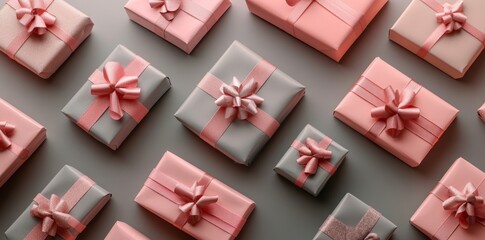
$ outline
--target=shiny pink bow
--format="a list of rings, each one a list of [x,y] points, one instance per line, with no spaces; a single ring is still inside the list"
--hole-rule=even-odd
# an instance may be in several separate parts
[[[393,137],[397,137],[404,129],[404,125],[405,121],[419,118],[420,114],[420,109],[411,105],[412,101],[413,101],[416,94],[412,89],[406,88],[401,95],[390,86],[385,89],[385,95],[386,101],[385,105],[374,108],[371,111],[371,117],[381,119],[386,119],[386,132]]]
[[[6,149],[10,147],[12,143],[9,137],[12,135],[15,129],[15,126],[5,121],[0,121],[0,151],[6,150]]]
[[[303,0],[286,0],[287,4],[290,6],[294,6],[301,1]],[[315,0],[311,0],[313,1]]]
[[[217,106],[225,108],[225,119],[231,119],[235,117],[241,120],[247,119],[250,115],[254,115],[258,113],[257,105],[258,106],[263,103],[264,99],[260,97],[255,94],[257,90],[257,82],[253,79],[249,80],[246,84],[241,84],[239,80],[234,77],[231,85],[223,84],[220,89],[222,94],[215,102]]]
[[[375,233],[370,233],[363,239],[366,240],[380,240],[380,237]]]
[[[99,83],[91,85],[91,94],[98,96],[109,96],[109,110],[111,118],[115,120],[118,120],[122,118],[124,113],[123,113],[121,101],[120,99],[125,100],[135,100],[139,98],[141,94],[141,89],[137,87],[138,81],[138,76],[127,76],[121,64],[116,62],[107,62],[103,69],[103,73],[104,79],[107,83]]]
[[[468,229],[469,226],[475,223],[477,219],[485,224],[485,210],[484,197],[479,195],[478,191],[472,183],[467,183],[464,188],[461,192],[452,186],[448,188],[451,196],[443,202],[443,208],[454,212],[456,217],[459,221],[460,226],[465,229]]]
[[[302,145],[297,149],[300,155],[296,162],[300,165],[305,166],[304,172],[309,175],[314,175],[317,171],[319,165],[319,161],[329,160],[332,156],[332,152],[319,146],[318,142],[311,138],[307,138],[304,145]]]
[[[182,0],[149,0],[149,5],[150,3],[151,8],[160,8],[160,13],[166,20],[170,21],[174,19],[176,15],[176,12],[180,9],[182,2]]]
[[[195,225],[197,223],[201,220],[201,213],[200,208],[214,203],[218,201],[218,196],[205,196],[204,194],[206,187],[201,185],[197,185],[197,183],[195,183],[189,188],[184,185],[177,185],[174,192],[179,195],[188,200],[188,202],[180,206],[179,209],[184,213],[189,215],[188,221],[191,225]]]
[[[75,227],[69,223],[77,221],[68,213],[68,206],[66,202],[61,198],[53,193],[48,203],[40,204],[34,204],[31,210],[31,215],[37,218],[42,218],[42,223],[41,227],[43,232],[51,236],[55,236],[59,228],[66,229],[70,227]]]
[[[20,23],[27,28],[28,33],[35,33],[39,35],[43,35],[47,32],[47,28],[55,23],[56,17],[50,13],[46,11],[46,8],[44,0],[18,0],[21,7],[16,10],[16,16]]]
[[[448,3],[448,2],[443,5],[443,11],[436,14],[437,20],[440,24],[441,23],[445,24],[446,28],[446,33],[450,33],[456,30],[460,30],[463,26],[463,25],[467,20],[467,16],[463,14],[463,1],[459,1],[452,5],[452,4]]]

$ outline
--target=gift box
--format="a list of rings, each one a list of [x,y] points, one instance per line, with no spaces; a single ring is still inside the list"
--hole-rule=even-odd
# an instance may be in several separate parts
[[[148,238],[129,225],[123,222],[119,221],[117,221],[112,228],[104,240],[149,240],[149,238]]]
[[[231,5],[231,0],[129,0],[125,6],[125,9],[130,19],[156,34],[189,54],[207,33],[222,16]]]
[[[246,0],[248,7],[251,12],[328,56],[338,62],[357,39],[376,15],[387,2],[387,0],[289,0]]]
[[[408,7],[390,30],[390,39],[427,61],[439,69],[456,79],[463,77],[484,48],[485,38],[485,16],[482,11],[485,7],[485,2],[481,0],[413,0]]]
[[[0,97],[0,179],[0,188],[13,174],[31,155],[44,141],[46,138],[46,129],[40,124],[2,99]]]
[[[273,170],[293,183],[306,191],[315,196],[319,194],[326,183],[335,172],[347,155],[348,150],[343,147],[321,132],[309,124],[304,128],[291,145],[291,146]]]
[[[111,194],[99,186],[91,179],[74,168],[66,164],[59,172],[40,193],[35,196],[33,201],[12,225],[8,229],[5,233],[6,238],[10,240],[27,239],[32,240],[55,239],[75,239],[84,230],[87,225],[98,213],[111,198]]]
[[[386,239],[390,239],[397,226],[383,216],[377,211],[360,200],[351,194],[347,193],[333,212],[325,221],[314,238],[312,240],[330,240],[353,239],[371,240]]]
[[[119,45],[109,56],[101,66],[90,76],[88,80],[61,111],[80,127],[101,142],[105,144],[115,151],[130,133],[146,115],[152,107],[171,86],[169,78],[146,61],[123,46]]]
[[[238,42],[234,42],[202,80],[175,114],[176,118],[205,141],[238,163],[248,165],[271,137],[286,117],[305,94],[305,87]]]
[[[354,86],[337,107],[334,112],[334,116],[394,155],[412,167],[418,166],[458,114],[458,110],[437,96],[379,58],[376,58],[362,75]]]
[[[485,174],[463,158],[459,158],[449,169],[410,219],[410,223],[430,238],[438,240],[477,240],[485,238],[485,206],[484,202],[485,192]]]
[[[49,78],[91,33],[93,26],[92,20],[87,16],[63,0],[7,0],[5,5],[0,10],[0,50],[8,56],[36,74],[42,78]]]
[[[170,152],[166,152],[156,167],[152,171],[141,190],[135,198],[135,202],[156,215],[197,239],[202,240],[216,239],[220,240],[236,238],[243,227],[248,217],[255,207],[255,202],[241,194],[199,169]]]

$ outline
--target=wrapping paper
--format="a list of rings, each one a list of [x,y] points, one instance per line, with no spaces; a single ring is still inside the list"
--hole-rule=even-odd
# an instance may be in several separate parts
[[[42,191],[39,195],[43,196],[48,199],[54,194],[60,197],[70,195],[74,192],[85,192],[77,202],[72,199],[67,199],[70,197],[64,197],[68,203],[69,208],[73,208],[68,213],[78,221],[85,226],[90,222],[111,198],[111,194],[96,184],[82,173],[70,166],[66,165],[59,172]],[[46,238],[47,234],[41,234],[41,219],[31,215],[31,209],[38,203],[34,200],[12,225],[6,230],[5,235],[8,240],[29,239],[54,239],[49,237]],[[80,185],[90,181],[93,185],[88,188]],[[28,235],[38,230],[39,235]],[[67,231],[74,233],[75,229],[69,228]],[[60,232],[61,227],[58,226],[58,232]],[[55,239],[64,239],[58,236]]]
[[[305,87],[284,73],[238,42],[234,42],[199,84],[175,114],[176,118],[197,135],[237,163],[249,165],[274,132],[304,95]],[[271,119],[272,123],[261,127],[256,127],[254,118],[245,120],[236,119],[224,129],[208,130],[213,121],[213,117],[219,114],[224,115],[223,108],[219,108],[215,103],[216,98],[201,88],[208,76],[211,81],[215,78],[227,84],[231,84],[231,80],[235,77],[240,80],[246,79],[266,80],[255,94],[265,100],[257,108],[260,115],[264,114],[264,120]],[[210,139],[204,136],[221,134],[220,138]],[[211,87],[215,92],[219,94],[219,86]],[[265,77],[250,77],[264,72]],[[272,70],[260,70],[262,65]]]
[[[141,119],[136,119],[125,111],[122,118],[118,120],[113,119],[108,110],[95,122],[93,126],[87,129],[83,125],[82,117],[86,115],[92,105],[99,97],[91,94],[91,88],[94,83],[88,80],[67,104],[62,110],[65,115],[95,138],[110,147],[111,149],[116,150],[130,133],[138,124],[144,116],[140,116]],[[138,86],[141,90],[141,94],[137,101],[143,105],[148,111],[171,86],[169,78],[154,67],[149,64],[138,77]],[[145,61],[123,46],[119,45],[98,69],[95,73],[103,72],[103,68],[109,62],[119,62],[124,68],[137,59],[140,61]],[[93,74],[90,79],[95,75]]]
[[[336,1],[316,0],[287,1],[283,0],[246,0],[248,7],[251,12],[318,50],[338,62],[361,34],[367,26],[387,2],[387,0],[340,0]],[[291,6],[286,2],[297,2],[296,6]],[[345,16],[349,18],[354,21],[346,20]]]
[[[222,240],[227,239],[234,239],[243,227],[248,217],[255,207],[255,203],[250,199],[241,194],[182,159],[171,152],[166,152],[147,180],[135,199],[136,202],[146,209],[167,221],[197,239],[201,240],[218,239]],[[190,200],[178,193],[176,189],[180,187],[189,188],[196,185],[206,187],[202,192],[204,198],[216,197],[217,200],[207,205],[201,204],[199,198]],[[195,223],[190,222],[189,212],[182,211],[187,204],[191,204],[192,201],[196,201],[201,218]]]
[[[458,110],[411,79],[379,58],[376,58],[370,65],[353,88],[345,97],[337,107],[334,112],[334,116],[394,155],[412,167],[416,167],[420,164],[431,149],[458,114]],[[386,130],[378,131],[374,131],[381,126],[389,127],[385,119],[372,117],[372,111],[377,107],[383,106],[384,102],[375,96],[383,96],[389,87],[398,91],[398,94],[403,95],[407,90],[411,90],[416,94],[409,105],[403,106],[403,112],[407,108],[412,111],[418,109],[419,113],[417,119],[409,119],[403,121],[404,129],[396,136]],[[402,119],[405,119],[399,115],[394,115],[387,120],[393,120],[396,116]],[[375,92],[370,95],[369,88]],[[366,85],[370,85],[370,87],[362,87]]]
[[[297,137],[295,141],[275,167],[274,171],[286,178],[314,196],[318,195],[332,175],[338,168],[349,151],[328,137],[312,126],[308,124],[305,127]],[[327,146],[325,149],[331,152],[330,158],[326,159],[318,159],[320,165],[314,174],[305,174],[305,168],[311,163],[309,162],[304,165],[298,163],[297,160],[301,155],[297,148],[295,148],[295,144],[305,144],[308,138],[312,139],[319,143],[325,139],[329,139]]]
[[[108,234],[105,238],[105,240],[149,240],[149,238],[148,238],[129,225],[123,222],[119,221],[117,221],[112,228]]]
[[[37,122],[2,99],[0,99],[0,149],[0,187],[7,181],[9,177],[13,175],[15,171],[19,168],[44,141],[46,138],[46,129]],[[5,123],[13,126],[15,128],[10,132],[3,129]],[[7,146],[2,145],[4,136],[11,145]]]
[[[50,31],[40,36],[32,32],[28,39],[23,43],[18,51],[11,57],[16,61],[42,78],[49,78],[84,40],[90,35],[93,27],[93,23],[91,19],[83,13],[73,7],[63,0],[54,0],[51,5],[46,10],[56,17],[55,26],[63,30],[63,32],[74,39],[74,43],[68,44],[55,35]],[[8,0],[4,6],[0,11],[0,50],[8,55],[8,48],[17,37],[27,33],[26,28],[16,19],[16,12],[11,5],[18,5],[18,0]],[[51,0],[45,0],[47,3]]]
[[[125,6],[125,9],[130,19],[156,34],[189,54],[231,5],[230,0],[183,0],[179,9],[174,12],[174,19],[168,20],[162,16],[161,11],[159,6],[152,8],[150,2],[157,2],[152,0],[129,0]]]

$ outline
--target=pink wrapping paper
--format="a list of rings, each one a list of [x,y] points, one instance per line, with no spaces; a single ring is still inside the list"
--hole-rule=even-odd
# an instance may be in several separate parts
[[[117,221],[112,228],[104,240],[149,240],[149,238],[148,238],[129,225],[123,222],[119,221]]]

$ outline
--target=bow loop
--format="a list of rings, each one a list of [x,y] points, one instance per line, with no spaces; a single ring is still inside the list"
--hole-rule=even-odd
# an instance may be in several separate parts
[[[328,160],[332,157],[332,152],[328,150],[321,147],[318,142],[311,138],[307,138],[304,144],[297,148],[300,156],[297,160],[297,163],[305,167],[304,172],[309,175],[313,175],[317,172],[320,161]]]
[[[452,211],[457,219],[458,219],[461,227],[465,229],[468,229],[470,225],[474,224],[477,220],[481,221],[485,221],[485,211],[484,196],[479,195],[478,191],[475,186],[471,183],[467,183],[462,192],[458,190],[452,186],[449,189],[450,197],[443,202],[443,208],[446,210]]]
[[[47,11],[47,8],[44,0],[18,0],[20,8],[16,10],[16,16],[20,24],[26,27],[27,31],[30,33],[34,33],[40,35],[44,35],[47,31],[48,27],[54,25],[56,17]]]
[[[181,8],[182,2],[182,0],[149,0],[149,3],[152,9],[153,8],[159,9],[160,14],[168,21],[172,21],[176,16],[177,11]]]
[[[436,17],[438,22],[444,24],[446,27],[446,33],[450,33],[454,31],[460,30],[466,22],[467,21],[467,17],[463,12],[463,1],[459,1],[454,4],[447,3],[443,4],[443,8],[442,12],[436,13]]]
[[[34,204],[30,212],[32,216],[42,219],[42,225],[41,223],[42,232],[46,233],[50,236],[54,237],[57,233],[59,229],[66,229],[72,227],[70,223],[73,222],[73,218],[68,212],[69,207],[68,206],[64,199],[61,198],[57,195],[53,194],[50,199],[48,203],[38,203]]]
[[[12,145],[10,138],[12,136],[15,129],[15,125],[11,124],[10,124],[6,121],[0,121],[0,151],[2,151],[8,148]]]
[[[286,0],[286,3],[290,6],[294,6],[302,0]]]
[[[258,88],[257,82],[253,79],[251,79],[247,82],[243,84],[238,79],[234,77],[230,85],[224,83],[221,87],[220,90],[222,94],[220,97],[215,100],[215,104],[220,107],[225,109],[225,119],[231,119],[236,118],[240,120],[246,120],[250,115],[254,115],[258,113],[258,106],[264,102],[264,99],[260,97],[255,94]]]
[[[180,196],[188,201],[188,202],[178,207],[184,214],[188,214],[188,222],[193,225],[200,221],[202,216],[200,209],[201,208],[214,203],[218,201],[218,196],[208,196],[204,195],[206,188],[206,186],[199,185],[195,183],[189,188],[184,185],[178,184],[175,188],[174,192]]]
[[[365,240],[380,240],[380,238],[378,234],[372,232],[368,234],[364,239]]]

